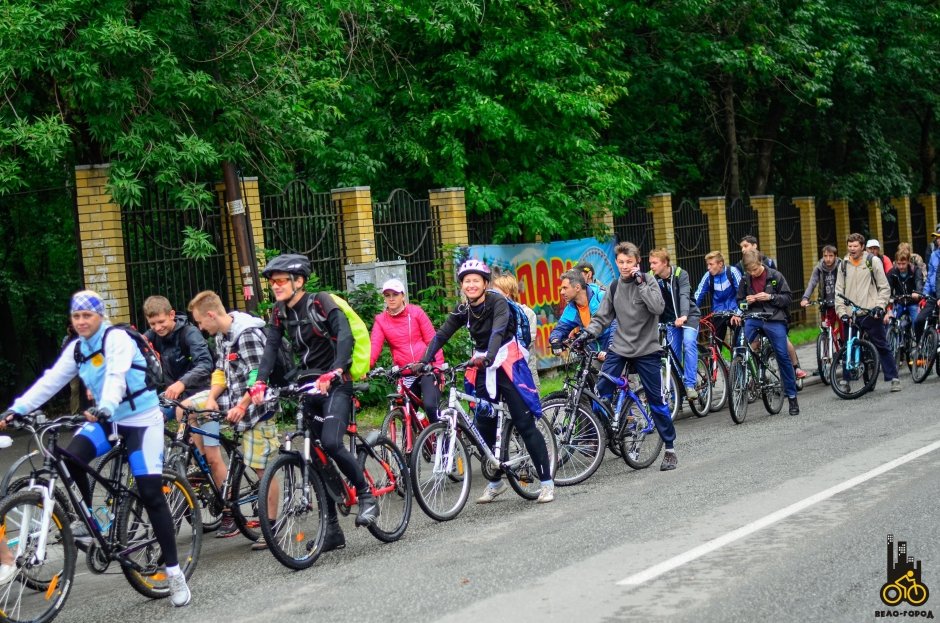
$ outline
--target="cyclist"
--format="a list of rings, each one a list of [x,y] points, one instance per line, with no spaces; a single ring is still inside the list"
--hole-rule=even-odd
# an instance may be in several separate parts
[[[560,294],[565,303],[561,316],[550,334],[549,339],[553,354],[560,355],[563,349],[562,342],[588,325],[592,317],[597,311],[606,292],[601,290],[598,284],[588,284],[582,272],[575,270],[569,270],[561,275]],[[602,352],[606,350],[613,329],[609,327],[591,344],[592,348]]]
[[[892,307],[885,316],[884,321],[887,325],[892,317],[900,318],[906,314],[912,323],[916,317],[919,309],[918,303],[923,289],[923,280],[919,272],[914,267],[911,261],[911,255],[909,251],[902,249],[897,252],[893,268],[887,272],[887,278],[891,292],[890,297]]]
[[[700,307],[704,304],[706,295],[711,293],[711,307],[713,312],[728,311],[737,312],[737,287],[741,278],[741,274],[737,268],[726,265],[723,255],[720,251],[712,251],[705,256],[707,271],[700,281],[695,293],[695,304]],[[715,336],[724,341],[729,323],[729,318],[723,317],[713,318],[712,324],[715,330]]]
[[[796,378],[787,347],[787,311],[792,299],[791,291],[783,275],[775,269],[767,267],[762,261],[758,251],[751,249],[743,252],[742,263],[745,271],[738,289],[737,297],[740,309],[751,312],[772,314],[766,319],[748,318],[744,323],[745,339],[749,342],[754,342],[760,329],[767,336],[774,350],[780,371],[784,391],[788,398],[790,415],[801,414],[797,399]]]
[[[385,343],[389,344],[393,363],[403,370],[411,364],[420,360],[434,335],[434,328],[428,316],[420,306],[408,303],[404,285],[399,279],[389,279],[381,286],[386,309],[381,313],[376,315],[371,333],[371,347],[370,368],[375,366]],[[438,380],[431,375],[422,375],[416,384],[414,377],[404,379],[406,384],[418,396],[423,398],[424,410],[430,422],[437,422],[441,391]],[[433,363],[437,368],[444,364],[443,353],[439,350],[434,357]]]
[[[885,325],[880,321],[889,302],[890,290],[880,259],[872,254],[866,254],[863,245],[865,238],[860,233],[851,233],[847,239],[848,254],[843,260],[836,280],[836,311],[844,323],[848,320],[851,310],[839,295],[845,296],[861,307],[872,308],[872,315],[858,318],[857,325],[866,332],[869,340],[879,352],[885,381],[890,382],[892,392],[902,391],[895,360],[887,345]]]
[[[871,239],[867,241],[866,246],[867,251],[873,255],[881,259],[884,271],[887,276],[893,266],[891,259],[882,253],[880,242],[876,239]]]
[[[654,422],[665,446],[665,454],[660,467],[662,471],[675,470],[678,462],[674,446],[676,433],[668,408],[663,401],[661,378],[662,353],[659,342],[658,331],[659,316],[666,307],[660,288],[654,280],[645,278],[641,269],[639,249],[633,243],[621,242],[615,247],[615,255],[620,277],[611,283],[593,319],[577,339],[586,342],[596,338],[616,320],[617,326],[613,334],[602,371],[614,377],[622,374],[626,365],[631,362],[635,367],[646,393]],[[598,397],[611,400],[615,385],[602,375],[597,384]]]
[[[540,382],[537,365],[538,361],[535,345],[538,331],[537,319],[533,310],[527,306],[519,302],[519,284],[515,276],[509,273],[503,273],[493,278],[493,287],[504,296],[518,305],[526,316],[529,327],[529,343],[527,361],[536,389],[540,389]]]
[[[919,340],[927,320],[931,316],[937,313],[937,309],[940,304],[940,290],[937,286],[937,281],[940,276],[940,223],[938,223],[935,232],[931,233],[932,243],[932,251],[929,257],[927,275],[923,289],[923,295],[926,300],[925,306],[920,310],[914,324],[915,339]]]
[[[691,295],[690,279],[688,273],[677,266],[671,267],[669,252],[664,249],[655,249],[650,252],[649,259],[651,270],[648,278],[658,284],[664,300],[664,309],[660,316],[660,322],[669,323],[668,332],[670,346],[681,358],[686,395],[690,401],[698,398],[696,387],[696,366],[698,354],[698,327],[701,314]]]
[[[219,295],[209,290],[198,293],[188,305],[189,312],[199,328],[215,338],[216,358],[209,390],[197,393],[185,401],[185,405],[200,409],[226,411],[226,419],[245,433],[242,438],[242,449],[246,466],[253,469],[261,477],[269,461],[278,452],[277,426],[274,420],[275,412],[252,406],[249,390],[255,380],[265,346],[264,321],[248,314],[236,311],[227,313]],[[225,510],[216,538],[234,537],[239,532],[229,511]],[[269,494],[269,508],[277,508],[278,492],[275,487]],[[263,550],[268,547],[261,538],[250,546],[252,550]]]
[[[304,396],[304,409],[323,448],[346,478],[356,487],[359,508],[355,523],[359,526],[373,525],[379,516],[379,508],[356,458],[343,441],[350,418],[353,395],[353,383],[349,373],[354,345],[352,330],[346,316],[328,292],[308,293],[303,289],[311,273],[311,263],[304,255],[282,254],[269,261],[262,272],[268,280],[276,301],[271,317],[271,330],[256,382],[251,391],[252,401],[257,405],[264,403],[266,383],[274,369],[283,336],[287,337],[294,355],[299,359],[299,379],[314,379],[320,394]],[[345,547],[345,538],[338,522],[335,504],[327,503],[328,521],[323,552]]]
[[[596,285],[601,292],[606,293],[607,288],[604,284],[595,282],[595,270],[592,263],[585,261],[581,261],[572,268],[574,270],[581,273],[588,285]]]
[[[758,248],[758,243],[757,238],[752,235],[746,235],[740,241],[740,246],[742,253],[747,251],[752,250],[758,253],[760,260],[766,267],[775,270],[779,270],[775,261],[771,258],[763,254]],[[787,336],[786,342],[789,358],[793,363],[793,367],[796,379],[804,379],[808,374],[801,368],[795,348]],[[736,265],[743,276],[746,272],[743,266],[743,260]],[[785,309],[785,315],[787,323],[787,330],[789,333],[789,314]]]
[[[460,302],[437,331],[422,360],[424,364],[429,363],[434,355],[462,325],[468,328],[473,344],[473,353],[467,373],[466,381],[475,387],[475,395],[492,402],[503,401],[507,405],[513,424],[520,435],[537,471],[541,484],[538,503],[548,503],[554,500],[554,484],[545,441],[537,428],[535,419],[541,416],[541,403],[525,358],[525,350],[516,339],[516,321],[505,296],[487,287],[491,279],[491,270],[483,261],[469,259],[460,266],[457,274],[464,300]],[[485,442],[491,447],[496,443],[496,419],[478,413],[477,424]],[[507,485],[497,475],[495,480],[491,480],[477,502],[489,503],[508,489]]]
[[[812,294],[818,283],[819,289],[818,296],[820,311],[823,318],[827,320],[835,335],[842,336],[843,327],[835,311],[835,283],[839,266],[842,260],[836,256],[837,250],[834,245],[824,245],[822,249],[822,258],[814,268],[811,277],[800,302],[802,307],[807,307]]]
[[[163,417],[160,411],[157,393],[146,381],[146,361],[133,339],[122,329],[107,330],[112,326],[106,315],[104,300],[95,291],[85,290],[73,295],[70,302],[71,319],[78,338],[66,345],[55,364],[3,414],[3,425],[36,409],[53,397],[78,374],[91,392],[97,405],[84,412],[87,421],[66,448],[67,455],[87,464],[111,449],[109,424],[106,429],[101,423],[109,420],[115,424],[126,445],[136,488],[147,511],[154,534],[160,546],[168,580],[171,604],[183,607],[191,602],[191,594],[178,563],[175,524],[163,492]],[[85,504],[91,505],[91,485],[72,458],[67,458]],[[92,540],[83,521],[71,524],[76,543],[87,549]]]

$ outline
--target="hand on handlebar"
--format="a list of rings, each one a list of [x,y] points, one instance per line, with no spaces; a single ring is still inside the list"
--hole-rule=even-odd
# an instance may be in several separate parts
[[[249,390],[252,403],[257,406],[263,404],[268,385],[262,381],[257,381]]]
[[[473,357],[469,362],[469,367],[473,367],[478,369],[485,368],[490,366],[492,362],[485,356],[478,356]]]
[[[0,430],[4,429],[16,419],[21,416],[19,414],[11,409],[7,409],[0,416]]]
[[[418,361],[409,364],[404,367],[408,370],[413,374],[417,374],[429,372],[431,368],[430,364],[422,361]]]
[[[111,419],[112,415],[110,409],[99,407],[91,407],[84,412],[85,419],[90,422],[106,422]]]

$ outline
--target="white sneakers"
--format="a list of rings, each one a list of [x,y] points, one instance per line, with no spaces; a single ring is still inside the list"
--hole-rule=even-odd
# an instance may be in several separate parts
[[[174,607],[182,607],[188,605],[191,600],[191,593],[183,573],[178,573],[174,575],[168,575],[168,581],[170,592],[170,601]]]
[[[5,564],[0,564],[0,585],[5,585],[9,583],[16,576],[17,572],[17,568],[16,564],[7,564],[3,563]]]
[[[537,503],[541,504],[553,502],[554,498],[554,483],[546,485],[542,485],[538,496]]]
[[[501,480],[496,483],[490,483],[485,489],[482,495],[477,500],[477,504],[484,504],[492,502],[494,499],[508,490],[508,485],[503,481]]]

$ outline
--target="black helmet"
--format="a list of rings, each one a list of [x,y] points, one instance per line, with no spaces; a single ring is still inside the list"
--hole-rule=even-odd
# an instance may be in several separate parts
[[[274,273],[281,272],[308,278],[311,273],[311,266],[308,258],[299,254],[283,254],[274,258],[268,262],[262,272],[263,277],[269,278]]]

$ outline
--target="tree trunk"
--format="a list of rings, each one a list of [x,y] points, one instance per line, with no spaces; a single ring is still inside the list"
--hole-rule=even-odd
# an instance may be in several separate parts
[[[928,107],[923,117],[918,117],[918,121],[921,129],[919,149],[919,156],[921,168],[921,182],[919,190],[920,193],[926,193],[936,189],[937,181],[936,161],[937,159],[936,150],[932,140],[932,127],[934,112],[932,107]]]
[[[750,195],[766,195],[771,171],[773,151],[776,144],[780,126],[785,110],[785,106],[777,94],[772,94],[770,100],[762,133],[757,140],[758,154],[757,168]]]
[[[732,76],[723,73],[720,79],[720,96],[724,113],[725,131],[725,141],[727,152],[726,168],[728,181],[727,196],[732,199],[740,198],[741,194],[740,181],[740,171],[734,100],[735,96]]]

